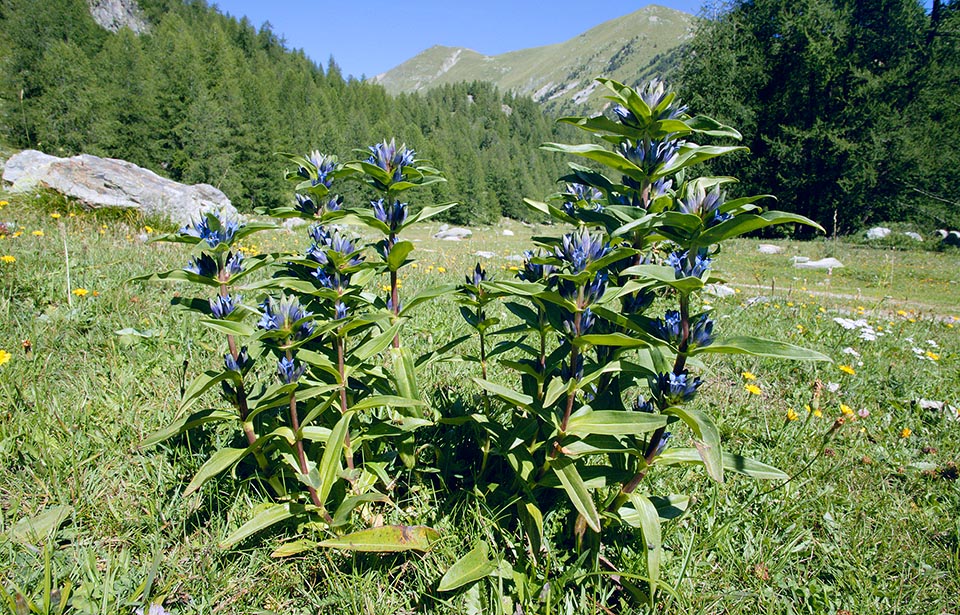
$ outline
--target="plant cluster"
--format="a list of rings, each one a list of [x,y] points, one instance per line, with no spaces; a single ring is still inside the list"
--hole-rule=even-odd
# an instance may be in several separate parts
[[[300,253],[242,258],[235,242],[272,224],[234,222],[212,213],[165,239],[193,244],[200,249],[184,269],[151,276],[155,279],[189,281],[210,289],[213,297],[179,298],[175,301],[200,315],[202,324],[227,336],[223,366],[196,379],[183,394],[184,418],[147,439],[149,445],[214,421],[234,425],[241,445],[217,449],[185,489],[189,494],[223,472],[241,467],[263,479],[275,499],[224,541],[228,547],[274,524],[294,520],[307,538],[280,547],[279,555],[323,546],[365,551],[427,550],[439,535],[432,527],[361,523],[419,480],[449,480],[437,455],[426,455],[445,434],[469,432],[456,452],[473,495],[492,508],[512,511],[498,518],[494,560],[488,543],[479,543],[444,574],[437,590],[451,592],[492,574],[525,612],[560,599],[566,585],[617,573],[616,589],[635,601],[644,594],[628,579],[642,579],[651,606],[660,587],[661,521],[684,513],[688,496],[650,494],[645,479],[658,468],[696,464],[718,482],[727,470],[767,479],[786,479],[778,469],[723,450],[715,421],[696,404],[707,354],[744,354],[802,360],[829,360],[823,355],[781,342],[750,337],[723,337],[699,295],[712,281],[711,262],[725,240],[768,226],[787,223],[816,224],[802,216],[760,209],[757,197],[727,199],[724,188],[733,178],[692,176],[694,165],[744,148],[698,144],[700,137],[740,138],[736,130],[703,116],[694,116],[657,80],[638,91],[611,80],[599,79],[614,103],[611,115],[562,120],[599,137],[597,144],[546,144],[545,149],[586,158],[591,166],[571,164],[564,189],[546,202],[526,202],[568,230],[559,237],[538,237],[515,280],[494,279],[478,264],[461,285],[431,288],[402,298],[397,273],[412,263],[413,243],[403,238],[406,229],[454,205],[415,207],[405,195],[444,178],[405,147],[385,141],[368,148],[360,159],[344,163],[319,153],[290,157],[297,168],[286,176],[296,182],[296,204],[263,213],[309,220],[309,246]],[[432,402],[417,384],[424,369],[459,346],[466,335],[418,357],[402,344],[403,328],[419,304],[445,296],[454,297],[479,341],[477,403],[456,406]],[[624,571],[604,547],[614,544],[645,564],[644,576]],[[343,181],[360,182],[370,205],[347,202],[338,190]],[[186,413],[218,385],[226,404]],[[376,236],[367,243],[345,231],[346,224],[366,228]],[[501,323],[489,306],[500,301],[517,322]],[[272,276],[251,282],[250,274],[269,266]]]

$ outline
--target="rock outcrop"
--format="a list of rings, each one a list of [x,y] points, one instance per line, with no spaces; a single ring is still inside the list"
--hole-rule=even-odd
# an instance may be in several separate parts
[[[135,0],[88,0],[91,14],[98,25],[112,32],[116,32],[125,27],[128,28],[136,34],[140,34],[148,31],[149,25],[143,16],[139,6]]]
[[[12,192],[24,192],[44,188],[53,190],[79,201],[92,208],[113,207],[137,209],[145,215],[166,218],[178,224],[184,224],[198,216],[201,211],[213,209],[236,215],[236,210],[222,191],[208,184],[185,185],[159,176],[155,173],[126,161],[83,154],[69,158],[59,158],[34,150],[25,150],[7,160],[2,176],[4,181],[10,183]]]

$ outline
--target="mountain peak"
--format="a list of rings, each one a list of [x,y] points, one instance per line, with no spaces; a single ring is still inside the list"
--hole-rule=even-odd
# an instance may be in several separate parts
[[[633,85],[672,68],[676,49],[691,36],[695,18],[688,14],[652,3],[629,14],[600,24],[564,42],[513,51],[494,56],[487,56],[466,48],[435,45],[373,79],[392,93],[420,91],[445,84],[466,81],[489,81],[503,89],[529,95],[550,107],[563,109],[580,106],[596,99],[594,78],[601,75]]]

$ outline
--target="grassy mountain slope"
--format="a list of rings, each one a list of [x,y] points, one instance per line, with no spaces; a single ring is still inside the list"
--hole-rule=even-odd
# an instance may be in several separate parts
[[[519,50],[495,56],[486,56],[465,48],[434,46],[387,72],[372,78],[392,93],[422,91],[442,84],[466,81],[489,81],[501,88],[528,95],[554,109],[562,109],[587,103],[595,99],[593,77],[603,75],[633,84],[673,64],[665,61],[679,45],[690,37],[694,18],[688,14],[656,5],[649,5],[631,14],[603,23],[565,42],[546,46]]]

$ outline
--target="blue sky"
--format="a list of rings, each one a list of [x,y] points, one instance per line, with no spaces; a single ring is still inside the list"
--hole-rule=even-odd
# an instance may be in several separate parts
[[[605,21],[630,13],[651,3],[604,0],[548,0],[544,1],[508,0],[483,0],[479,2],[462,2],[455,0],[413,0],[406,2],[375,0],[303,1],[209,0],[223,12],[239,18],[245,15],[256,28],[269,21],[274,33],[283,38],[289,48],[301,48],[315,61],[325,66],[329,57],[333,56],[345,75],[372,77],[391,68],[433,45],[463,46],[491,56],[513,50],[561,42]],[[658,0],[658,4],[693,14],[699,11],[701,0]]]

